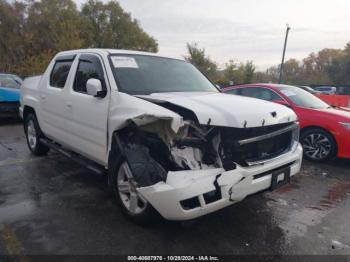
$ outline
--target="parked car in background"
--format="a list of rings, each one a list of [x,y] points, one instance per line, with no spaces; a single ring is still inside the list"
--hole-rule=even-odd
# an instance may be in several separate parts
[[[312,94],[319,94],[323,92],[319,91],[318,91],[308,86],[297,86],[300,88]]]
[[[305,158],[314,161],[320,162],[325,161],[336,156],[343,158],[350,158],[350,112],[346,110],[336,109],[330,106],[322,100],[298,87],[285,85],[271,84],[252,84],[248,85],[243,85],[224,88],[222,91],[226,93],[256,98],[281,104],[293,109],[298,116],[301,128],[301,135],[300,140],[303,146]]]
[[[337,89],[337,94],[340,95],[345,95],[350,96],[350,86],[338,86]]]
[[[56,55],[42,76],[27,78],[22,85],[21,113],[23,117],[28,146],[33,154],[41,155],[47,153],[49,149],[55,149],[93,170],[102,173],[108,171],[109,183],[122,210],[130,218],[138,222],[144,222],[152,218],[158,212],[165,218],[173,220],[187,220],[213,212],[240,201],[249,195],[268,189],[275,189],[290,182],[290,177],[299,172],[302,159],[302,148],[299,142],[299,127],[295,113],[284,106],[249,98],[235,97],[221,93],[213,84],[192,65],[184,60],[168,58],[152,53],[121,50],[92,49],[62,52]]]
[[[22,79],[21,78],[17,76],[12,74],[0,73],[0,117],[15,117],[19,116],[18,114],[20,98],[20,87],[22,83]]]
[[[323,90],[321,91],[317,91],[320,93],[315,94],[315,95],[328,104],[334,107],[350,107],[350,86],[338,86],[334,87],[324,86],[320,86],[316,87],[312,87],[318,90]]]
[[[321,92],[322,94],[326,94],[333,95],[337,93],[337,88],[332,86],[321,86],[317,87],[314,87],[314,90]]]

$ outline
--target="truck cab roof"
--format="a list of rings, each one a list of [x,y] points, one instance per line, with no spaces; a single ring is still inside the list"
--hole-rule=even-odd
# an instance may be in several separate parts
[[[71,50],[59,52],[56,56],[66,55],[82,53],[94,53],[107,56],[107,55],[120,54],[140,55],[149,56],[154,56],[159,57],[176,59],[184,61],[186,60],[181,57],[169,56],[156,53],[141,51],[130,50],[120,49],[114,49],[94,48],[91,48],[87,49],[81,49]]]

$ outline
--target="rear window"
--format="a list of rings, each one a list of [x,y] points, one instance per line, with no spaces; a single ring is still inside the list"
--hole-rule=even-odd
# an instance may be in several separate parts
[[[50,80],[50,86],[59,88],[63,88],[66,82],[72,63],[72,61],[56,61],[56,62],[51,73]]]

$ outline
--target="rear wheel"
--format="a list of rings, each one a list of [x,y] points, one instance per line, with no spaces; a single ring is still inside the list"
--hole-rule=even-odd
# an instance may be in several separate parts
[[[302,133],[301,137],[301,141],[304,151],[304,157],[311,161],[319,162],[323,162],[328,160],[336,156],[337,150],[337,145],[335,140],[331,134],[326,131],[322,129],[317,128],[313,128]]]
[[[137,190],[138,186],[135,180],[128,164],[124,159],[112,166],[116,166],[110,170],[110,180],[114,196],[121,208],[124,214],[135,222],[142,224],[149,224],[155,222],[159,217],[157,212]]]
[[[33,113],[29,113],[25,119],[24,127],[26,136],[27,143],[29,148],[32,153],[39,156],[44,155],[49,151],[49,148],[41,143],[40,142],[40,138],[44,137],[41,131],[35,115]]]

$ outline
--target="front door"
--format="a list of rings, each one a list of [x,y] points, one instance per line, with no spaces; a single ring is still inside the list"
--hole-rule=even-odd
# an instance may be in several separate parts
[[[78,58],[75,75],[72,79],[71,85],[67,94],[65,103],[70,106],[69,128],[68,132],[70,144],[70,147],[75,151],[101,164],[104,164],[107,154],[107,128],[109,101],[110,93],[107,91],[105,97],[101,98],[92,96],[87,93],[86,84],[89,79],[93,78],[101,81],[103,89],[107,90],[107,86],[105,74],[100,57],[94,54],[81,54]]]

